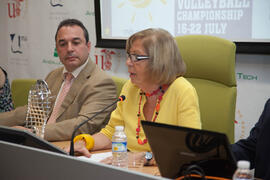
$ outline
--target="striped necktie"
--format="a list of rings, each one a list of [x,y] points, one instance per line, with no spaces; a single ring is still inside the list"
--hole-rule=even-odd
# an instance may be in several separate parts
[[[72,74],[68,72],[66,73],[65,74],[65,79],[64,84],[59,95],[58,96],[57,100],[54,107],[50,117],[48,121],[47,120],[47,124],[51,124],[56,122],[56,118],[58,114],[58,112],[64,99],[68,92],[70,88],[72,83],[71,83],[73,78],[74,78]]]

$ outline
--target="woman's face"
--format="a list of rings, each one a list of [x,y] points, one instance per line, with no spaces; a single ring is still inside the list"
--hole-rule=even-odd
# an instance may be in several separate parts
[[[145,88],[143,87],[148,84],[148,75],[146,65],[147,67],[148,61],[150,59],[146,59],[134,62],[128,55],[127,57],[126,64],[128,68],[129,76],[131,80],[131,82],[141,88]],[[145,52],[145,51],[142,45],[142,40],[140,39],[138,39],[134,41],[128,53],[131,55],[135,55],[140,56],[138,55],[148,56]]]

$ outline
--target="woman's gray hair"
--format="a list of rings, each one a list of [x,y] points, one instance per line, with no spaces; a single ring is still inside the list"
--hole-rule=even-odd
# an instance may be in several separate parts
[[[131,47],[135,40],[141,39],[144,49],[145,53],[150,57],[148,63],[147,68],[149,73],[148,75],[149,80],[161,85],[164,84],[169,84],[173,82],[176,78],[184,75],[186,71],[186,66],[184,62],[181,57],[178,47],[175,40],[171,34],[167,31],[159,28],[157,29],[150,28],[136,33],[129,37],[126,44],[126,51],[129,53]]]

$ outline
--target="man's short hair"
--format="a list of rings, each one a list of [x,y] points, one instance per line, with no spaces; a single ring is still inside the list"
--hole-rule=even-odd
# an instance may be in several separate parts
[[[87,30],[81,21],[80,21],[76,19],[66,19],[61,22],[60,23],[58,26],[55,36],[55,40],[56,42],[58,32],[60,28],[62,28],[64,26],[77,26],[81,27],[84,33],[84,36],[87,44],[89,41],[89,35]]]

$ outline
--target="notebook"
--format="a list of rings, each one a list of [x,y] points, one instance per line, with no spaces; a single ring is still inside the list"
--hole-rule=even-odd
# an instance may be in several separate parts
[[[66,152],[50,143],[38,137],[32,133],[27,131],[3,126],[0,126],[0,140],[23,145],[41,149],[59,153],[63,154],[67,154]]]
[[[236,169],[236,161],[231,151],[229,142],[227,136],[221,133],[203,130],[182,127],[164,124],[145,121],[141,121],[143,129],[147,138],[160,172],[163,177],[172,178],[176,178],[182,176],[187,172],[188,168],[195,167],[202,169],[207,176],[214,176],[228,178],[232,178],[233,174]]]

